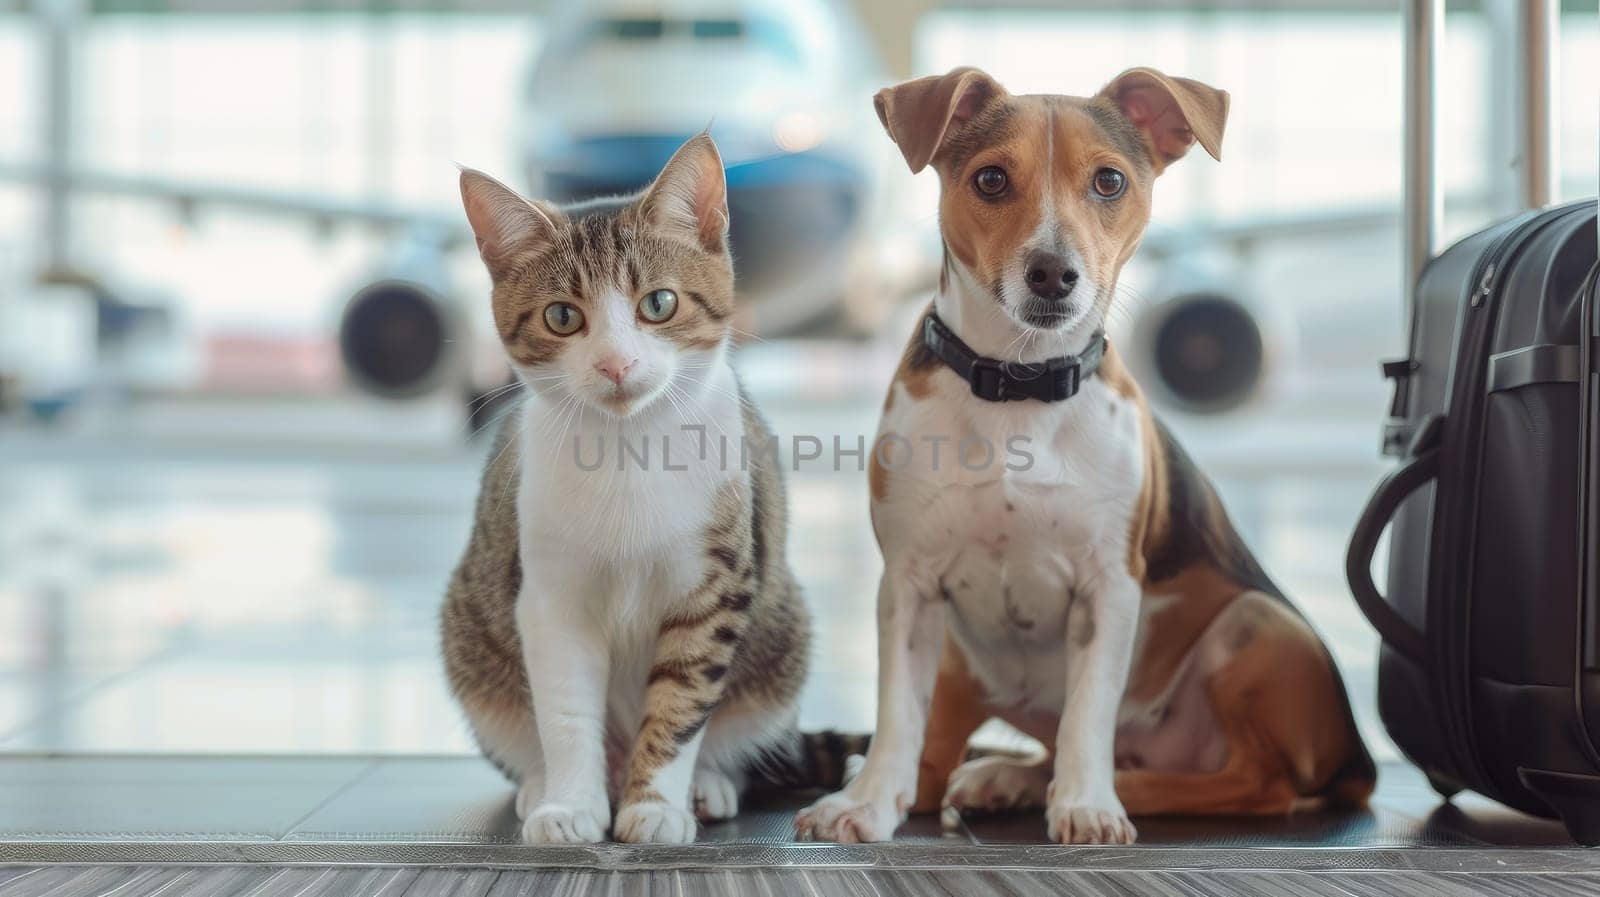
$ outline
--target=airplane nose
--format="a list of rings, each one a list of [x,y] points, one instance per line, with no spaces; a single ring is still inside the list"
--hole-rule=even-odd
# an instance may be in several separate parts
[[[613,383],[620,386],[629,372],[635,365],[637,359],[626,359],[616,355],[609,355],[600,359],[595,365],[595,369]]]
[[[1057,302],[1070,294],[1078,279],[1079,275],[1060,254],[1042,251],[1035,251],[1028,256],[1026,267],[1026,280],[1031,291],[1040,298]]]

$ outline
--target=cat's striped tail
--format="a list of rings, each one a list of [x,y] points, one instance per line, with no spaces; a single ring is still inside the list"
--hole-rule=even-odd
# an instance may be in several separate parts
[[[765,753],[751,764],[751,786],[778,790],[837,789],[845,784],[850,757],[865,754],[870,743],[871,735],[842,733],[832,730],[818,732],[795,732],[793,738],[783,748]]]

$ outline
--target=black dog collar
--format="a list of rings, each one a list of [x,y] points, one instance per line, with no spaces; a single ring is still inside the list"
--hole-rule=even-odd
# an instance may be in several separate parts
[[[1095,374],[1104,356],[1106,342],[1103,329],[1095,332],[1088,347],[1078,355],[1059,356],[1036,363],[1002,361],[978,355],[950,330],[931,310],[924,320],[922,334],[924,346],[970,384],[973,395],[990,402],[1015,401],[1030,399],[1052,402],[1070,399],[1078,392],[1082,381]]]

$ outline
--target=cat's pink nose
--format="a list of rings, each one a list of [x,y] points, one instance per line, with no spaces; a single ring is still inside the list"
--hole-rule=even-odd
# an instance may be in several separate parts
[[[628,373],[635,365],[637,359],[625,359],[619,355],[608,355],[597,361],[594,368],[616,385],[621,385]]]

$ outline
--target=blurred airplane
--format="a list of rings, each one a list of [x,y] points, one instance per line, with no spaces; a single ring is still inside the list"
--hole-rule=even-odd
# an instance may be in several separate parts
[[[727,164],[733,247],[741,294],[741,330],[765,336],[782,335],[840,317],[851,296],[876,293],[883,272],[865,238],[883,151],[867,97],[885,80],[854,16],[834,0],[598,0],[585,4],[558,4],[546,26],[548,37],[532,66],[513,136],[527,167],[529,193],[561,202],[628,192],[643,187],[682,141],[709,126]],[[447,255],[469,241],[457,211],[425,209],[79,169],[55,162],[0,166],[0,179],[33,181],[55,191],[129,196],[173,203],[186,217],[209,206],[303,219],[317,227],[364,226],[393,235],[377,269],[344,300],[339,342],[344,367],[355,384],[379,395],[408,398],[452,385],[474,392],[494,384],[469,383],[474,338],[448,272]]]
[[[149,199],[172,204],[187,213],[209,205],[300,219],[320,228],[352,224],[392,235],[387,255],[344,301],[339,344],[347,373],[356,385],[377,395],[404,398],[452,388],[471,398],[497,384],[468,375],[472,355],[493,357],[493,346],[475,347],[464,307],[447,274],[446,256],[469,241],[454,212],[431,212],[331,198],[44,166],[0,164],[0,180],[66,184],[71,191]],[[1378,206],[1198,223],[1184,228],[1153,227],[1142,242],[1138,260],[1148,274],[1130,320],[1120,321],[1117,336],[1130,362],[1164,403],[1198,413],[1216,413],[1237,407],[1256,398],[1269,369],[1274,348],[1285,343],[1287,324],[1283,311],[1249,293],[1227,260],[1243,248],[1291,235],[1305,239],[1394,229],[1397,211]],[[928,294],[936,279],[937,240],[925,233],[902,266],[914,272],[877,297],[844,294],[814,301],[798,312],[784,310],[748,329],[773,335],[813,314],[857,309],[869,300],[892,308]],[[768,258],[741,252],[739,263],[756,268],[751,278],[776,277],[772,295],[783,297],[782,275],[767,273],[805,260],[786,259],[781,252]],[[746,292],[747,304],[782,302]],[[530,168],[544,158],[530,151]]]
[[[883,191],[910,189],[872,114],[868,96],[887,80],[852,13],[835,0],[595,0],[587,4],[561,4],[546,24],[547,41],[532,64],[513,132],[530,193],[562,201],[630,191],[643,186],[682,140],[709,126],[727,162],[734,249],[744,315],[739,329],[762,336],[875,331],[887,310],[932,290],[940,247],[927,222],[906,222]],[[50,191],[129,196],[170,203],[186,216],[211,206],[296,218],[320,229],[353,224],[389,235],[383,259],[344,297],[338,347],[349,378],[369,393],[407,398],[448,389],[473,399],[507,375],[492,345],[481,345],[447,260],[470,241],[457,209],[411,209],[373,202],[79,169],[54,159],[41,165],[0,165],[0,179],[34,181]],[[1259,393],[1276,344],[1283,343],[1282,316],[1245,294],[1242,277],[1226,263],[1232,250],[1288,234],[1307,236],[1394,226],[1394,210],[1374,208],[1196,223],[1182,229],[1152,229],[1139,254],[1153,274],[1119,344],[1165,403],[1200,413],[1224,411],[1248,402]]]

